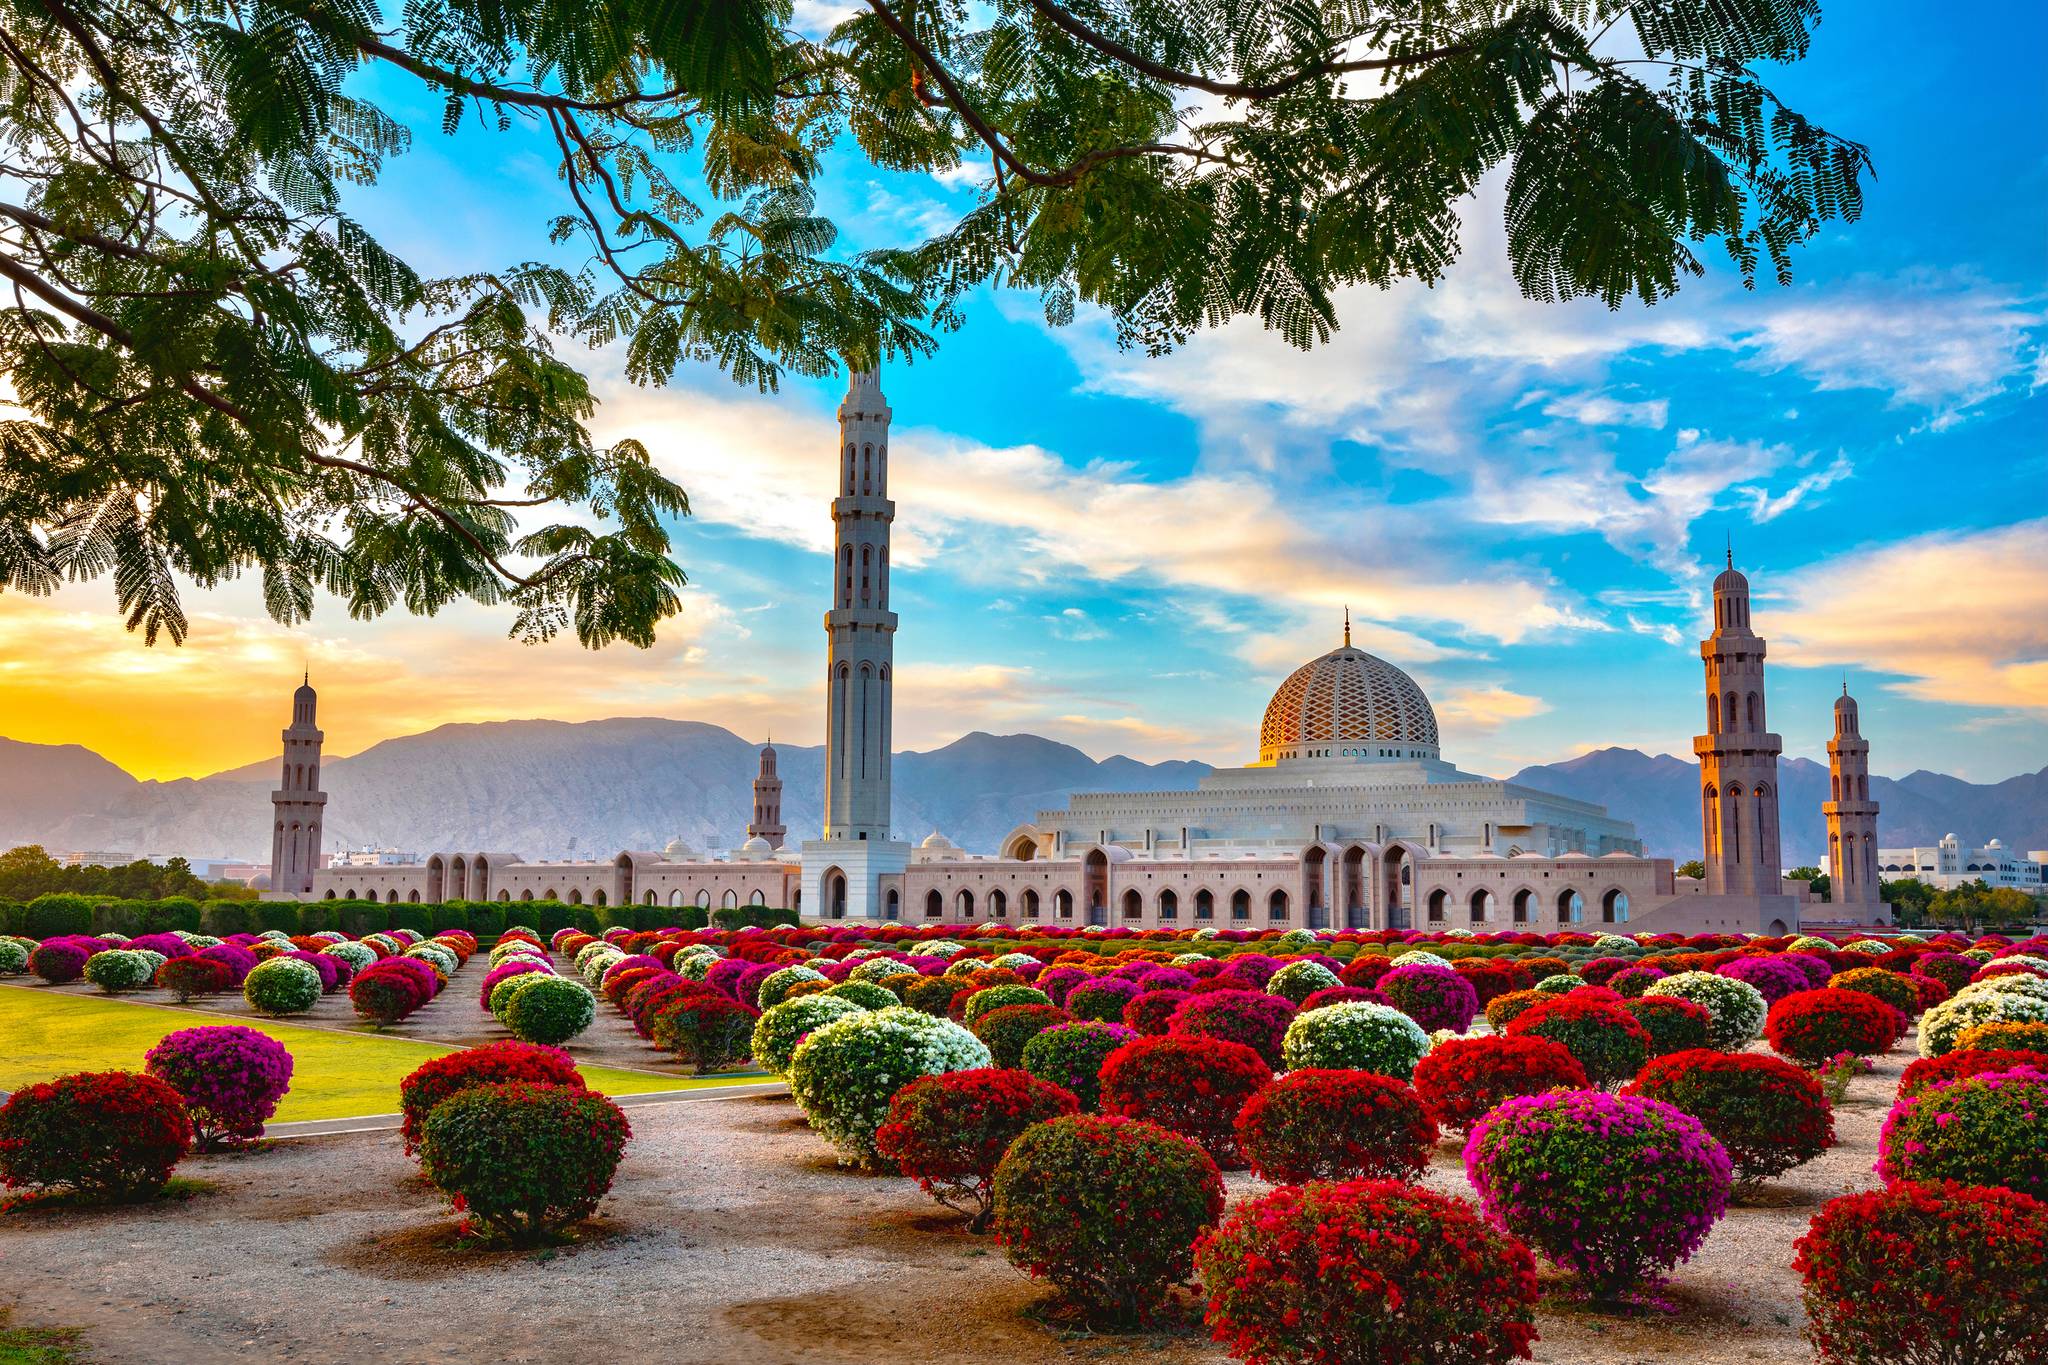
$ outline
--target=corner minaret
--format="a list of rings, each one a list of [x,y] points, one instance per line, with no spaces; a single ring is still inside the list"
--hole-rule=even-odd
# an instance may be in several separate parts
[[[316,725],[317,696],[307,676],[294,694],[291,725],[283,731],[282,782],[272,794],[274,828],[270,878],[272,891],[301,896],[311,894],[321,848],[322,819],[327,796],[320,788],[319,769],[323,737]]]
[[[840,483],[831,509],[835,528],[834,602],[824,621],[828,637],[828,667],[824,836],[829,841],[887,840],[891,815],[891,749],[894,613],[889,610],[889,542],[895,504],[887,496],[889,408],[874,371],[856,371],[840,407]]]
[[[1714,631],[1701,645],[1707,697],[1707,734],[1695,737],[1693,748],[1700,764],[1706,892],[1711,895],[1735,897],[1776,896],[1782,894],[1777,769],[1782,739],[1766,729],[1764,662],[1767,645],[1751,629],[1749,583],[1733,566],[1731,550],[1726,568],[1713,583]]]
[[[1876,825],[1879,806],[1869,797],[1868,742],[1860,735],[1858,705],[1848,693],[1845,680],[1841,697],[1833,704],[1834,736],[1826,746],[1830,762],[1830,798],[1823,806],[1828,831],[1831,895],[1837,918],[1850,918],[1859,923],[1880,923],[1889,920],[1881,899],[1877,863]]]
[[[749,838],[760,837],[773,849],[780,849],[785,842],[787,832],[781,817],[782,783],[777,772],[777,755],[771,741],[760,750],[759,771],[753,782],[753,804],[752,817],[746,831]]]

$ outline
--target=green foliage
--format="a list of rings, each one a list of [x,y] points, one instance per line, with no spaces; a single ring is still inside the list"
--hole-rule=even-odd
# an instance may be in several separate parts
[[[47,893],[70,893],[96,900],[151,900],[163,897],[199,897],[213,893],[208,885],[192,874],[186,859],[174,858],[161,865],[140,860],[118,867],[62,866],[38,845],[21,845],[0,853],[0,897],[27,902]],[[0,488],[0,590],[8,586],[6,575],[7,492]],[[0,422],[0,462],[4,462],[6,424]]]
[[[419,904],[401,904],[390,908],[389,927],[409,929],[427,936],[431,936],[433,925],[433,916],[429,907]]]
[[[558,1085],[511,1083],[471,1086],[438,1103],[425,1118],[420,1148],[421,1167],[426,1179],[447,1196],[460,1197],[464,1210],[495,1236],[517,1245],[531,1245],[590,1215],[609,1188],[631,1130],[624,1115],[608,1098],[582,1089]]]
[[[23,919],[27,937],[42,939],[60,935],[83,934],[90,931],[92,918],[92,903],[86,898],[75,894],[47,893],[36,897],[28,905]]]
[[[241,902],[210,900],[201,907],[200,922],[201,932],[223,938],[236,933],[251,932],[253,904]]]
[[[264,901],[254,906],[254,927],[257,932],[275,930],[290,934],[298,933],[300,903],[292,901]]]

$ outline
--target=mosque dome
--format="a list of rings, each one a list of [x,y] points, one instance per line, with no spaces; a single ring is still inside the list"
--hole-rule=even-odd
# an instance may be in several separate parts
[[[1437,758],[1438,726],[1429,700],[1412,678],[1391,663],[1351,646],[1347,623],[1346,644],[1298,668],[1278,688],[1265,712],[1260,734],[1260,763],[1295,757]],[[1324,746],[1373,745],[1373,751],[1355,753],[1336,748],[1325,754]],[[1399,746],[1399,753],[1380,753],[1379,748]]]
[[[758,860],[767,858],[773,851],[772,847],[764,837],[757,835],[749,838],[740,846],[739,857],[748,860]]]
[[[689,860],[695,856],[695,851],[678,836],[669,840],[662,850],[662,857],[671,862]]]
[[[956,849],[956,845],[940,832],[933,830],[918,844],[921,849],[938,851],[943,850],[948,851]]]

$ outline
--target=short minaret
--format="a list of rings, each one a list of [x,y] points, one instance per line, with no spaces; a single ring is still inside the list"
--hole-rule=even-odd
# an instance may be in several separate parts
[[[748,838],[761,837],[774,849],[780,849],[785,842],[787,832],[781,816],[782,782],[777,772],[777,755],[771,741],[760,750],[758,774],[753,782],[753,800],[752,817],[747,827]]]
[[[1828,827],[1831,897],[1838,918],[1850,918],[1841,911],[1856,911],[1856,923],[1873,923],[1886,921],[1877,869],[1877,804],[1869,795],[1868,741],[1860,735],[1858,705],[1848,692],[1845,679],[1841,697],[1833,704],[1834,736],[1826,746],[1830,762],[1830,799],[1822,806]]]
[[[291,725],[283,731],[283,766],[281,786],[272,792],[274,822],[271,879],[271,891],[296,896],[310,895],[322,845],[321,833],[326,794],[320,790],[320,764],[323,735],[316,725],[317,697],[308,675],[294,694]]]
[[[895,505],[887,496],[888,442],[891,413],[874,371],[856,371],[840,407],[840,482],[832,508],[835,531],[835,596],[824,621],[828,637],[828,667],[824,836],[828,841],[888,840],[891,814],[891,742],[894,633],[899,619],[889,608],[889,544]]]
[[[1694,750],[1701,766],[1703,839],[1707,894],[1736,897],[1776,896],[1782,894],[1777,769],[1782,739],[1767,729],[1764,669],[1766,645],[1751,629],[1749,583],[1733,566],[1731,550],[1726,568],[1713,582],[1714,631],[1701,645],[1707,697],[1707,734],[1694,737]]]

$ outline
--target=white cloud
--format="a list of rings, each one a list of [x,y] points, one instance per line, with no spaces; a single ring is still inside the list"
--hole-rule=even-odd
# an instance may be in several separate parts
[[[1053,634],[1060,639],[1077,642],[1100,640],[1107,636],[1108,631],[1080,608],[1070,606],[1055,615],[1044,618]]]
[[[1604,394],[1586,394],[1561,397],[1548,403],[1543,410],[1546,415],[1564,417],[1588,426],[1628,426],[1662,430],[1668,420],[1669,404],[1665,399],[1634,401],[1620,400]]]
[[[1631,612],[1626,614],[1626,624],[1634,633],[1652,636],[1671,646],[1681,646],[1685,644],[1685,638],[1675,625],[1646,620]]]

